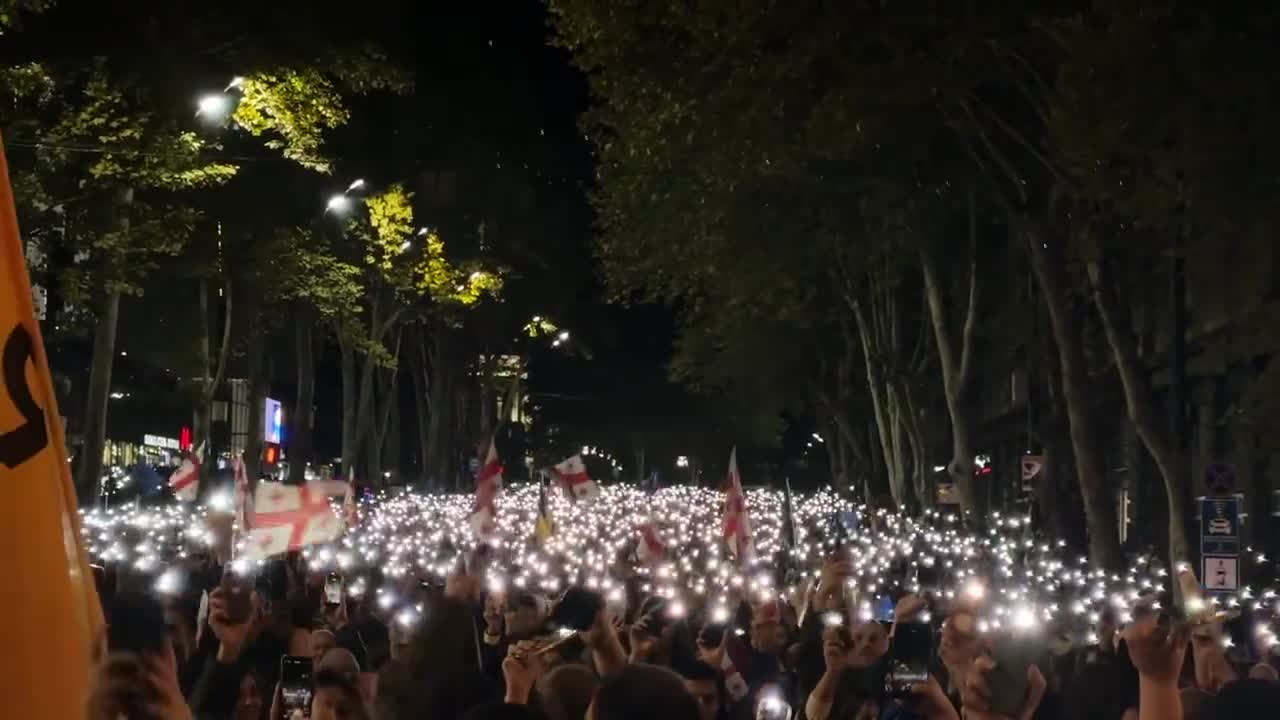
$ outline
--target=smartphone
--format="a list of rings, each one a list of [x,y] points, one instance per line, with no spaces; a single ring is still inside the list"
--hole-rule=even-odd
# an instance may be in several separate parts
[[[110,619],[107,631],[108,648],[112,651],[120,651],[138,654],[155,654],[162,653],[169,638],[164,609],[156,599],[149,594],[124,592],[115,596],[111,604]]]
[[[773,686],[762,688],[756,705],[755,720],[791,720],[793,711],[790,705],[777,687]]]
[[[877,596],[872,607],[874,620],[883,623],[892,623],[894,619],[896,602],[890,594],[883,594]]]
[[[573,630],[584,631],[591,628],[599,611],[604,607],[604,601],[601,595],[585,588],[575,586],[567,589],[551,611],[550,622],[557,627],[568,628]]]
[[[720,646],[728,626],[722,623],[709,623],[702,628],[699,633],[697,639],[697,643],[703,647],[712,648],[716,648]]]
[[[327,576],[324,588],[325,603],[335,605],[341,603],[342,599],[343,585],[343,578],[337,573],[331,573]]]
[[[987,682],[991,690],[991,709],[994,714],[1015,717],[1019,715],[1028,690],[1027,672],[1030,666],[1042,655],[1043,647],[1039,638],[1022,635],[1007,635],[997,638],[992,645],[991,655],[996,665],[990,672]]]
[[[286,718],[292,717],[294,712],[300,710],[304,717],[309,717],[313,689],[312,678],[312,661],[311,657],[286,655],[281,657],[280,666],[280,681],[282,700]]]
[[[902,622],[895,627],[889,651],[884,685],[886,693],[893,697],[903,697],[910,693],[910,689],[913,684],[925,682],[929,679],[929,664],[934,654],[934,634],[931,626],[926,623],[912,622]]]
[[[249,578],[238,575],[228,566],[223,574],[220,585],[223,590],[223,598],[225,605],[225,611],[228,621],[234,624],[239,624],[247,621],[250,615],[252,586]]]

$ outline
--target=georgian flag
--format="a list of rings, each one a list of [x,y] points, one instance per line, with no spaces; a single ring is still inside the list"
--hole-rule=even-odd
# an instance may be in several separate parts
[[[357,527],[359,523],[359,511],[354,496],[354,478],[346,483],[346,489],[344,495],[342,508],[343,510],[343,520],[348,529]]]
[[[740,565],[746,565],[752,561],[754,553],[749,517],[747,511],[745,494],[742,489],[736,458],[736,446],[731,452],[728,475],[725,487],[725,506],[723,526],[723,536]]]
[[[593,499],[599,495],[599,487],[589,476],[584,463],[580,455],[576,454],[552,467],[560,484],[565,490],[571,499],[576,501]]]
[[[344,526],[330,504],[328,497],[344,493],[344,482],[323,481],[299,485],[287,485],[280,483],[259,483],[253,500],[254,510],[251,521],[252,528],[246,536],[245,556],[251,559],[264,558],[307,546],[331,541],[337,538]]]
[[[636,548],[636,557],[640,563],[648,565],[656,563],[665,559],[666,547],[658,534],[656,523],[650,515],[639,528],[639,541]]]
[[[495,442],[491,439],[485,462],[477,472],[475,502],[470,519],[471,528],[477,538],[490,538],[496,530],[496,498],[501,489],[503,467],[498,457]]]
[[[198,494],[201,463],[200,458],[204,447],[202,442],[200,447],[188,453],[179,467],[170,475],[169,485],[176,499],[187,502],[194,501]]]
[[[241,535],[247,533],[250,528],[250,523],[254,510],[254,502],[247,476],[247,472],[242,455],[233,459],[234,481],[234,510],[236,527]]]

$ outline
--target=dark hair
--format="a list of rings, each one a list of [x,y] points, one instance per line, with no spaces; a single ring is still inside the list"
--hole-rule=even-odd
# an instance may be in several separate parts
[[[582,664],[565,664],[556,668],[538,681],[538,695],[543,712],[552,720],[582,720],[600,683],[594,672]]]
[[[317,671],[313,677],[313,686],[317,689],[336,687],[358,689],[358,679],[353,673],[345,672],[332,668],[322,668]]]
[[[650,720],[654,718],[665,720],[699,720],[699,709],[696,701],[684,686],[680,676],[665,668],[646,664],[630,664],[616,674],[605,679],[598,690],[594,701],[595,717],[599,720]]]
[[[684,663],[672,668],[684,679],[694,681],[702,681],[707,680],[718,681],[720,676],[718,671],[706,663],[697,660],[696,662]]]
[[[479,635],[470,610],[461,603],[441,597],[429,602],[413,634],[405,661],[388,664],[379,675],[376,716],[381,720],[414,720],[418,718],[453,718],[486,701],[501,697],[501,691],[479,668]]]
[[[1225,687],[1215,696],[1205,698],[1201,716],[1205,720],[1221,720],[1243,718],[1255,718],[1273,716],[1275,710],[1280,704],[1280,685],[1268,681],[1252,679],[1245,679],[1231,683]]]
[[[526,705],[509,704],[497,701],[489,701],[473,707],[460,717],[464,720],[543,720],[545,716]]]

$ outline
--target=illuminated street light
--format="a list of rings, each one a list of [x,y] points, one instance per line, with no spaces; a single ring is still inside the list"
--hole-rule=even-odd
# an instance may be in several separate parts
[[[350,209],[351,203],[350,199],[346,195],[336,194],[329,199],[326,205],[326,213],[331,212],[338,214],[344,214]]]
[[[680,468],[687,468],[689,465],[689,457],[682,455],[677,457],[676,462],[676,466]]]
[[[198,110],[195,116],[204,118],[210,121],[219,122],[225,119],[230,113],[233,103],[231,98],[224,94],[210,94],[200,97],[197,103]]]
[[[411,248],[412,244],[411,240],[405,240],[401,245],[399,251],[401,254],[407,251]]]
[[[346,191],[348,193],[352,192],[356,190],[361,189],[365,186],[365,181],[362,179],[357,179],[349,185]]]
[[[241,76],[234,76],[224,90],[224,92],[229,92],[234,89],[241,89],[245,83],[245,78]]]
[[[563,343],[569,341],[570,337],[570,332],[567,330],[561,330],[557,336],[557,341]]]

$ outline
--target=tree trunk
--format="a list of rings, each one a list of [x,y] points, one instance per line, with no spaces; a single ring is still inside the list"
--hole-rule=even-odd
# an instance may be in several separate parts
[[[1172,435],[1169,425],[1162,421],[1146,369],[1139,357],[1129,317],[1112,293],[1112,285],[1097,262],[1089,264],[1089,274],[1094,297],[1121,381],[1129,418],[1160,471],[1164,481],[1168,505],[1170,566],[1182,561],[1189,561],[1191,544],[1187,525],[1190,472],[1186,455]]]
[[[972,362],[978,300],[979,275],[976,254],[976,211],[972,189],[969,196],[968,271],[968,292],[958,352],[953,341],[936,257],[930,249],[921,249],[920,254],[928,309],[932,323],[952,433],[952,458],[948,466],[948,472],[956,486],[963,511],[971,522],[981,523],[975,489],[974,458],[969,397],[973,371]]]
[[[109,291],[103,299],[95,322],[94,341],[87,392],[83,433],[84,437],[78,470],[79,498],[97,500],[101,489],[100,484],[103,468],[105,445],[105,434],[118,319],[121,296],[119,291]]]
[[[246,354],[247,369],[249,382],[248,397],[249,408],[246,440],[243,459],[248,479],[252,488],[260,477],[262,460],[265,402],[268,392],[264,361],[265,339],[260,317],[256,307],[249,309],[249,333]]]
[[[198,284],[198,297],[199,315],[198,324],[200,337],[199,348],[200,376],[196,406],[193,412],[192,428],[193,432],[192,444],[202,455],[209,450],[208,445],[211,420],[211,400],[209,396],[211,355],[209,335],[211,323],[209,316],[208,279],[201,278]],[[211,468],[205,462],[202,466],[202,475],[208,476]]]
[[[897,470],[891,434],[892,430],[887,401],[884,396],[882,374],[878,358],[879,349],[873,338],[873,331],[860,301],[856,300],[852,303],[862,345],[867,383],[872,403],[874,424],[887,480],[887,489],[891,491],[895,484]],[[869,505],[875,498],[867,497],[866,501]]]
[[[224,311],[221,335],[216,360],[212,356],[209,340],[210,320],[209,281],[201,278],[200,285],[201,369],[202,376],[198,403],[193,420],[193,443],[196,448],[203,448],[204,457],[217,457],[211,438],[212,405],[224,379],[230,352],[233,307],[232,288],[229,279],[224,286]]]
[[[454,365],[447,332],[441,331],[430,338],[429,357],[433,372],[430,378],[430,396],[433,404],[428,427],[428,442],[424,450],[425,456],[424,465],[429,481],[441,489],[451,488],[454,484],[450,454],[452,450],[450,421],[460,419],[460,415],[451,416],[450,409],[459,409],[459,398],[455,395],[452,380]]]
[[[1064,404],[1066,408],[1078,480],[1082,493],[1089,530],[1090,559],[1101,567],[1113,569],[1123,564],[1119,541],[1114,497],[1106,480],[1106,473],[1097,444],[1090,411],[1080,329],[1068,303],[1065,258],[1059,245],[1036,220],[1026,217],[1012,217],[1014,228],[1028,248],[1033,272],[1042,291],[1059,356]]]
[[[386,482],[384,457],[387,449],[387,438],[392,409],[395,405],[395,390],[398,370],[402,333],[398,333],[395,347],[392,358],[393,366],[379,369],[376,385],[376,394],[371,404],[374,408],[375,416],[370,424],[370,434],[368,446],[368,476],[376,487],[384,487]]]
[[[295,357],[297,365],[297,397],[289,441],[289,467],[288,482],[294,484],[304,484],[307,464],[312,459],[315,403],[314,321],[308,309],[300,307],[294,312],[295,330]]]
[[[342,333],[339,333],[341,375],[342,379],[342,455],[341,468],[342,478],[348,481],[353,481],[352,471],[355,466],[356,457],[355,442],[356,420],[356,372],[354,350],[348,337]]]
[[[414,348],[412,374],[418,437],[416,451],[420,481],[426,484],[426,491],[434,491],[434,484],[429,470],[427,449],[430,443],[431,402],[430,385],[431,370],[428,358],[426,331],[425,326],[420,333],[416,333],[412,339]]]

